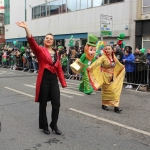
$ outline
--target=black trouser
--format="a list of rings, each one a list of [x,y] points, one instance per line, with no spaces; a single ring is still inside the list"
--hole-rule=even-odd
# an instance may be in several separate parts
[[[140,84],[147,84],[147,71],[145,70],[141,70],[143,71],[138,71],[136,72],[135,83]]]
[[[135,75],[135,73],[133,72],[126,72],[127,82],[130,83],[134,83]]]
[[[53,74],[47,70],[45,70],[44,73],[42,80],[41,87],[40,87],[39,104],[39,128],[44,129],[48,129],[48,124],[47,117],[46,113],[47,101],[51,101],[52,109],[52,122],[53,126],[57,126],[57,122],[59,114],[60,100],[60,92],[57,78],[56,74]]]

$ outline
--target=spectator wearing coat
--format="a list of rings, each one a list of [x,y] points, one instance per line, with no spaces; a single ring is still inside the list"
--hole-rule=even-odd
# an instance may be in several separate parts
[[[127,81],[127,83],[133,83],[134,82],[135,70],[135,62],[134,64],[135,59],[134,55],[132,53],[132,48],[131,47],[127,47],[129,48],[125,49],[125,53],[122,61],[124,62],[125,66]],[[129,84],[124,88],[133,88],[131,84]]]
[[[145,55],[146,57],[146,62],[148,66],[149,64],[149,77],[148,75],[149,81],[149,88],[150,86],[150,46],[147,50],[147,54]]]
[[[123,52],[119,46],[115,46],[113,50],[114,50],[114,53],[117,58],[119,61],[120,62],[122,63],[123,56],[124,56]]]
[[[137,54],[135,58],[136,64],[136,72],[135,83],[140,84],[146,84],[147,82],[147,70],[146,57],[144,53],[145,53],[145,48],[141,48],[143,49],[140,49],[138,56]]]

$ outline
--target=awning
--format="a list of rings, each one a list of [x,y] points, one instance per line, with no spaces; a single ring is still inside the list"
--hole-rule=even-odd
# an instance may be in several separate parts
[[[56,40],[61,39],[71,39],[69,38],[73,35],[74,40],[76,38],[87,38],[88,34],[89,33],[73,33],[71,34],[64,34],[60,35],[62,34],[58,35],[54,35],[54,39]],[[24,38],[18,38],[6,39],[6,42],[13,42],[14,41],[23,42],[27,41],[26,37],[22,37]],[[42,37],[44,36],[35,36],[35,38]]]

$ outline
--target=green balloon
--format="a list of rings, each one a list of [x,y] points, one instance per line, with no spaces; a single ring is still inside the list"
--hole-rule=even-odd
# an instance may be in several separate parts
[[[18,43],[15,41],[13,41],[13,44],[16,45]]]
[[[21,49],[22,52],[26,51],[25,50],[24,46],[22,46]]]

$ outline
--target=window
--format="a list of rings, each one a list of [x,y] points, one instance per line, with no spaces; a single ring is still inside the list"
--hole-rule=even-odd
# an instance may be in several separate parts
[[[56,0],[49,2],[32,8],[32,19],[34,19],[47,16],[58,14],[62,13],[75,11],[78,10],[86,9],[88,8],[101,6],[107,4],[115,3],[119,2],[123,2],[125,0]],[[143,0],[143,13],[150,12],[150,0]],[[5,12],[5,24],[9,24],[10,17],[9,12]],[[5,6],[5,10],[9,10],[9,6],[11,5],[7,2],[11,0],[5,0],[6,5]]]
[[[103,4],[103,0],[93,0],[93,7],[101,6]]]
[[[66,12],[66,0],[59,0],[59,13],[63,13]]]
[[[104,0],[103,4],[108,4],[109,0]]]
[[[47,16],[51,15],[50,14],[50,3],[47,3]]]
[[[8,24],[10,24],[10,0],[5,0],[4,3],[4,9],[5,7],[4,12],[4,21],[5,25]]]
[[[147,50],[150,46],[150,35],[147,35],[143,36],[143,43],[142,47],[146,49]]]
[[[46,4],[42,4],[44,5],[41,5],[41,17],[45,17],[46,15]]]
[[[143,0],[143,12],[144,14],[149,13],[150,13],[150,0]]]
[[[86,9],[87,7],[87,0],[81,0],[81,8],[79,9]]]
[[[76,3],[77,3],[77,7],[76,10],[80,10],[80,0],[77,0]]]
[[[92,4],[91,6],[91,0],[88,0],[88,4],[87,8],[91,8]]]
[[[61,11],[63,13],[67,12],[66,11],[66,3],[67,5],[66,0],[62,0]]]
[[[4,23],[4,14],[0,14],[0,23]]]
[[[143,7],[143,13],[146,14],[146,13],[150,13],[150,7]]]
[[[143,6],[150,6],[150,0],[143,0]]]
[[[50,2],[50,15],[59,14],[59,8],[60,10],[59,1],[58,0],[56,1]]]
[[[32,19],[34,19],[34,8],[32,8]]]
[[[109,3],[115,3],[125,1],[123,0],[109,0]]]
[[[38,7],[34,7],[34,19],[39,18],[41,17],[40,8],[40,6],[36,6]]]
[[[76,0],[67,0],[67,12],[76,11]]]
[[[0,35],[3,35],[4,33],[4,27],[0,27]]]

